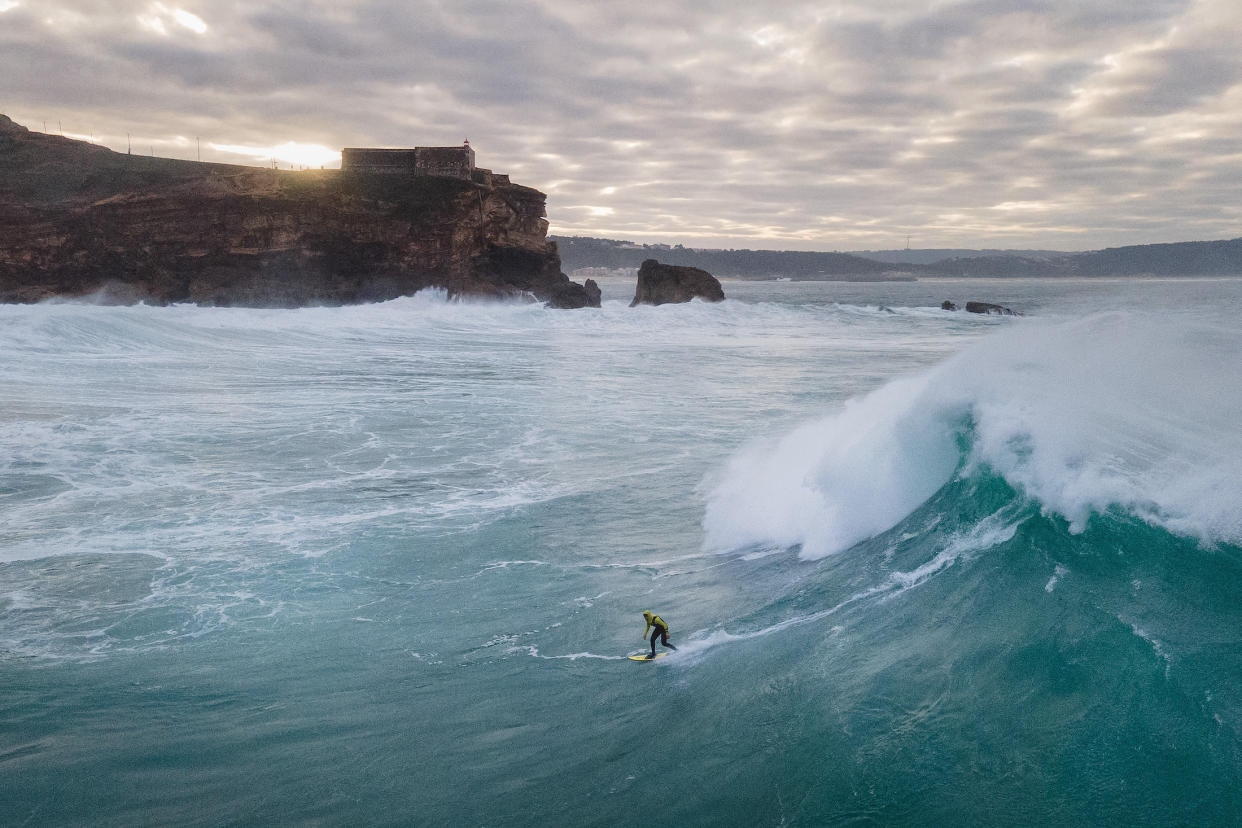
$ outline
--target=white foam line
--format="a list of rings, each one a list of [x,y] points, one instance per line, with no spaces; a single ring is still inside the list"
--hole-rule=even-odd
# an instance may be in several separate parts
[[[794,617],[752,632],[735,634],[722,630],[715,630],[702,639],[691,639],[678,650],[685,655],[679,661],[687,665],[697,663],[699,656],[718,645],[766,636],[792,627],[813,623],[836,614],[847,606],[875,595],[884,595],[884,600],[921,585],[960,558],[1007,541],[1013,537],[1020,522],[997,527],[1006,515],[1008,508],[997,511],[965,533],[951,537],[945,547],[930,561],[908,573],[892,572],[887,582],[851,595],[833,607],[807,615]]]
[[[1056,564],[1053,575],[1049,579],[1044,588],[1046,592],[1051,593],[1061,578],[1068,573],[1068,569],[1060,564]]]
[[[572,660],[585,659],[608,660],[626,660],[629,656],[613,656],[596,654],[588,652],[584,652],[559,655],[542,655],[536,646],[532,645],[510,647],[505,651],[511,653],[524,652],[533,657],[548,660]]]
[[[1151,647],[1154,653],[1162,659],[1165,663],[1164,675],[1167,679],[1170,676],[1172,661],[1171,657],[1163,647],[1163,643],[1138,625],[1136,622],[1130,622],[1117,615],[1118,620],[1128,625],[1134,634],[1148,643]]]
[[[512,561],[504,561],[498,562],[485,566],[477,572],[471,577],[478,577],[487,572],[499,569],[505,569],[511,566],[546,566],[551,565],[547,562],[539,560],[514,560]]]
[[[580,596],[573,599],[571,603],[581,608],[588,608],[593,606],[595,601],[611,593],[611,591],[606,591],[594,596]]]
[[[1017,507],[1004,507],[973,526],[966,532],[952,535],[942,550],[932,559],[910,572],[893,572],[890,577],[902,587],[901,591],[920,584],[935,574],[951,565],[959,559],[973,557],[974,554],[1009,541],[1015,534],[1021,522],[1007,523],[1009,513]]]
[[[758,630],[744,633],[730,633],[722,629],[714,630],[704,638],[692,638],[678,648],[678,652],[683,657],[675,660],[688,665],[698,662],[703,654],[719,645],[763,637],[792,627],[813,623],[835,614],[849,605],[876,594],[892,591],[897,588],[889,582],[852,595],[830,608],[804,616],[797,616]],[[701,635],[697,631],[694,636]]]
[[[726,548],[704,549],[700,551],[658,560],[633,562],[595,563],[587,563],[575,565],[580,568],[593,569],[634,569],[657,568],[666,566],[684,561],[708,558],[739,558],[743,560],[750,560],[779,552],[785,551],[785,547],[773,546],[771,552],[756,552],[757,545],[749,545],[743,548],[749,551],[741,555],[737,554],[739,550]]]

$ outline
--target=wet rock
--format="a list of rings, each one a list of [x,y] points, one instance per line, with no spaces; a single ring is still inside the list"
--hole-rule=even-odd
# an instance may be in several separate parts
[[[584,290],[588,298],[588,304],[592,307],[600,307],[602,295],[597,282],[593,279],[587,278],[583,284]]]
[[[648,259],[643,262],[638,272],[635,296],[630,307],[642,304],[656,305],[688,302],[697,297],[712,302],[722,301],[725,297],[720,282],[707,271],[697,268],[684,266],[664,265],[653,259]]]
[[[1006,307],[999,305],[990,303],[973,301],[967,301],[965,308],[966,311],[972,313],[995,315],[1020,316],[1020,314]]]

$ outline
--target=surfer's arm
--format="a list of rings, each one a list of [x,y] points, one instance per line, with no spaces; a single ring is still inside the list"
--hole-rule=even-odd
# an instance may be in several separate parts
[[[648,621],[645,626],[643,635],[643,639],[646,640],[649,631],[651,627],[650,621]]]

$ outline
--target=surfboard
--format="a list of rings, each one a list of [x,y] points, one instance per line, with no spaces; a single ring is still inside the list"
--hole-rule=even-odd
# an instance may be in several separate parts
[[[645,655],[631,655],[627,657],[634,661],[647,661],[654,660]],[[659,659],[669,654],[665,652],[660,652],[656,654],[655,658]]]

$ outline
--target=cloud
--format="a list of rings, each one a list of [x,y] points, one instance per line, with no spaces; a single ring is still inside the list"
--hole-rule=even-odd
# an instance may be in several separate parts
[[[208,147],[243,147],[454,144],[469,136],[481,163],[548,192],[553,231],[705,245],[840,249],[911,244],[1087,248],[1134,242],[1237,236],[1242,63],[1231,40],[1242,18],[1234,0],[972,0],[931,4],[918,0],[795,1],[769,6],[713,0],[671,0],[648,7],[578,0],[213,0],[43,0],[37,5],[0,0],[0,94],[13,118],[37,129],[45,118],[123,149],[127,131],[138,145],[193,158],[195,135]]]
[[[137,15],[136,19],[140,27],[148,31],[165,37],[170,36],[174,27],[178,26],[198,35],[205,34],[208,28],[202,18],[181,8],[170,8],[161,3],[151,3],[145,12]]]

